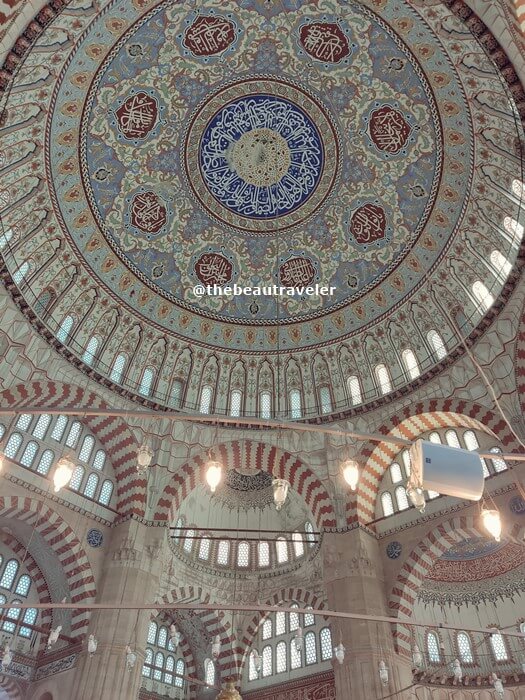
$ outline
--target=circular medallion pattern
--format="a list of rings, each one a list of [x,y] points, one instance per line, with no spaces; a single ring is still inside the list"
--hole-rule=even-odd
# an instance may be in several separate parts
[[[96,529],[91,529],[87,532],[86,539],[87,543],[93,548],[98,548],[102,546],[103,542],[103,534],[100,530]]]
[[[339,149],[336,131],[326,108],[304,90],[291,83],[277,78],[266,77],[244,80],[222,89],[199,108],[189,128],[185,141],[184,161],[188,182],[200,204],[222,224],[253,233],[270,233],[298,225],[313,214],[329,196],[337,175],[339,163]]]
[[[393,541],[388,544],[386,548],[387,556],[391,559],[398,559],[402,552],[402,546],[400,542],[396,541]]]

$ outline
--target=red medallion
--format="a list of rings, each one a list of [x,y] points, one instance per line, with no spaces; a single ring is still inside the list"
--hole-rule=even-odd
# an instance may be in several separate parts
[[[205,253],[199,258],[195,264],[195,272],[200,282],[205,285],[212,285],[216,284],[221,286],[226,284],[231,281],[232,277],[233,267],[229,260],[221,254],[215,253]]]
[[[351,218],[350,227],[351,232],[357,242],[361,244],[368,244],[377,240],[384,238],[386,225],[386,218],[384,210],[380,207],[373,204],[367,204],[357,209],[353,214]]]
[[[312,263],[308,258],[298,257],[287,260],[279,269],[279,274],[280,284],[287,287],[299,287],[308,285],[314,280],[315,274],[315,269]]]
[[[145,138],[148,134],[155,126],[158,114],[158,108],[157,101],[149,95],[143,92],[139,92],[127,98],[115,113],[117,121],[117,127],[124,137],[130,139]]]
[[[204,16],[198,16],[191,26],[186,29],[183,41],[183,45],[196,56],[211,56],[222,52],[232,44],[235,38],[235,25],[230,21],[220,16]]]
[[[130,210],[130,220],[132,225],[146,233],[156,233],[165,225],[167,218],[167,212],[162,199],[155,193],[151,191],[146,192],[135,195],[132,200]]]
[[[379,150],[394,154],[398,153],[405,145],[411,130],[411,127],[400,112],[389,105],[385,105],[380,108],[373,111],[370,116],[369,126],[370,136],[375,145]]]
[[[350,50],[347,38],[338,25],[334,23],[311,23],[301,27],[300,32],[300,43],[308,54],[319,61],[331,63],[338,63],[350,54]]]

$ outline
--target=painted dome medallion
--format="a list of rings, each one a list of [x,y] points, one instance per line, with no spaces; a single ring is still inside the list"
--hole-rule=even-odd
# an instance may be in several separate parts
[[[410,347],[422,372],[441,359],[427,341],[429,331],[437,326],[448,350],[456,345],[449,316],[461,305],[456,321],[468,335],[483,317],[470,288],[479,278],[498,296],[504,279],[487,269],[486,258],[496,249],[512,264],[517,253],[516,237],[504,229],[505,215],[519,223],[511,166],[499,144],[513,146],[522,126],[500,116],[516,112],[503,79],[470,30],[482,32],[462,9],[463,20],[439,1],[412,6],[403,0],[292,2],[207,0],[197,8],[177,1],[112,0],[98,3],[96,12],[75,1],[49,6],[18,70],[6,64],[2,79],[14,81],[0,144],[8,169],[1,182],[10,196],[1,216],[10,241],[4,252],[7,266],[27,305],[71,352],[115,384],[168,405],[174,380],[184,381],[185,407],[196,407],[203,376],[226,391],[230,371],[254,412],[261,372],[271,393],[277,374],[301,387],[304,413],[318,412],[317,384],[331,386],[331,408],[348,406],[344,377],[358,374],[363,404],[378,393],[372,367],[385,363],[397,388],[411,380],[401,362],[401,349]],[[295,296],[197,296],[195,285],[258,287],[278,285],[296,289]],[[333,293],[309,296],[296,290],[317,283]],[[141,383],[147,367],[153,376],[145,390]],[[190,371],[195,377],[192,397],[186,379]]]

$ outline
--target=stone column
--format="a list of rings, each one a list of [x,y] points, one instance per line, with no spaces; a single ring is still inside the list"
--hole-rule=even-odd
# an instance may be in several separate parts
[[[97,651],[93,657],[89,657],[86,642],[77,666],[75,684],[75,700],[132,700],[138,697],[148,628],[152,611],[120,610],[93,612],[88,633],[94,634],[98,641]],[[97,603],[116,603],[139,604],[153,602],[157,596],[162,564],[162,551],[165,540],[165,530],[147,527],[135,521],[131,520],[116,526],[111,543],[111,550],[106,559],[103,577],[98,590]],[[137,655],[137,660],[133,669],[129,670],[126,663],[126,647],[128,643]]]
[[[341,666],[334,658],[336,693],[337,700],[377,700],[409,686],[412,682],[411,663],[409,659],[400,656],[395,653],[391,625],[387,623],[332,618],[331,623],[334,647],[341,641],[346,649],[345,661]],[[361,613],[369,615],[388,616],[379,545],[375,537],[360,529],[356,529],[349,532],[325,534],[323,538],[324,580],[330,609],[340,612]],[[379,679],[379,662],[385,660],[389,675],[388,685],[384,686]]]

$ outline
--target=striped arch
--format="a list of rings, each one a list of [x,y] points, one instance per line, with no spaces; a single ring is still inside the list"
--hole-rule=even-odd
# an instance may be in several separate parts
[[[261,604],[266,605],[277,606],[286,603],[296,602],[305,607],[311,607],[315,610],[323,610],[325,607],[325,601],[313,593],[307,590],[298,588],[284,588],[274,594]],[[252,619],[244,633],[241,644],[237,643],[235,650],[235,654],[240,671],[239,675],[241,678],[254,641],[261,626],[265,619],[267,614],[263,612],[257,612]]]
[[[0,688],[6,693],[9,700],[23,700],[24,697],[26,697],[24,690],[20,686],[13,678],[7,675],[0,673]]]
[[[481,405],[456,399],[434,399],[405,407],[400,414],[390,419],[388,423],[384,424],[375,432],[407,439],[415,439],[424,432],[449,427],[459,427],[472,428],[490,434],[510,451],[517,448],[514,437],[507,425],[499,415]],[[347,504],[347,524],[357,522],[364,524],[375,518],[375,507],[383,475],[401,448],[391,443],[377,443],[367,442],[362,447],[358,458],[364,466],[360,478],[356,502]]]
[[[525,412],[525,311],[520,322],[519,330],[517,338],[515,358],[515,367],[516,381],[520,404],[523,412]],[[524,23],[525,21],[525,0],[523,0]]]
[[[216,458],[229,468],[253,468],[271,473],[274,477],[286,479],[305,501],[311,510],[319,527],[332,528],[336,526],[335,514],[330,497],[318,477],[298,458],[274,446],[248,440],[222,444],[211,450],[211,456]],[[204,482],[204,466],[209,454],[205,452],[194,457],[177,471],[159,499],[155,514],[155,520],[166,520],[173,521],[182,502],[197,485]]]
[[[38,602],[43,603],[52,602],[48,586],[44,575],[32,556],[23,544],[10,533],[4,531],[0,533],[0,539],[6,546],[10,548],[17,558],[23,562],[30,575],[32,580],[32,584],[36,589],[38,596]],[[52,613],[51,609],[45,609],[40,611],[40,620],[38,624],[46,630],[50,630],[52,623]],[[40,637],[40,648],[44,647],[46,640],[43,633]]]
[[[12,496],[0,497],[0,518],[12,518],[25,523],[39,533],[57,557],[62,567],[69,589],[70,602],[76,602],[88,604],[95,602],[96,594],[95,581],[88,558],[75,533],[59,515],[41,501],[28,498]],[[87,632],[90,615],[89,611],[73,611],[71,629],[71,635],[82,639]]]
[[[484,536],[484,531],[473,516],[461,516],[445,522],[441,523],[424,537],[410,553],[400,569],[390,595],[388,606],[390,616],[397,617],[410,618],[421,585],[435,562],[454,545],[465,539]],[[394,643],[398,652],[405,655],[409,655],[411,651],[411,637],[409,628],[400,623],[393,626]]]
[[[235,675],[233,671],[235,667],[235,659],[233,649],[235,638],[225,612],[218,610],[198,610],[194,613],[201,621],[205,629],[209,646],[208,655],[211,655],[211,642],[218,633],[221,640],[221,649],[217,665],[220,675],[218,681],[223,676]],[[169,594],[164,594],[158,602],[165,604],[197,603],[212,604],[209,593],[204,593],[201,587],[190,586],[174,588]],[[203,677],[203,668],[196,668],[196,662],[190,647],[187,642],[183,651],[187,670],[187,675],[199,678]]]
[[[138,475],[136,468],[137,443],[129,428],[121,418],[106,416],[87,417],[84,421],[98,438],[103,445],[112,463],[117,483],[117,510],[121,516],[134,514],[144,517],[146,498],[146,480]],[[93,408],[110,408],[97,394],[71,384],[52,381],[39,381],[28,384],[21,384],[0,392],[0,404],[5,408],[13,408],[21,411],[26,407],[42,407],[43,412],[48,408],[64,409]]]

